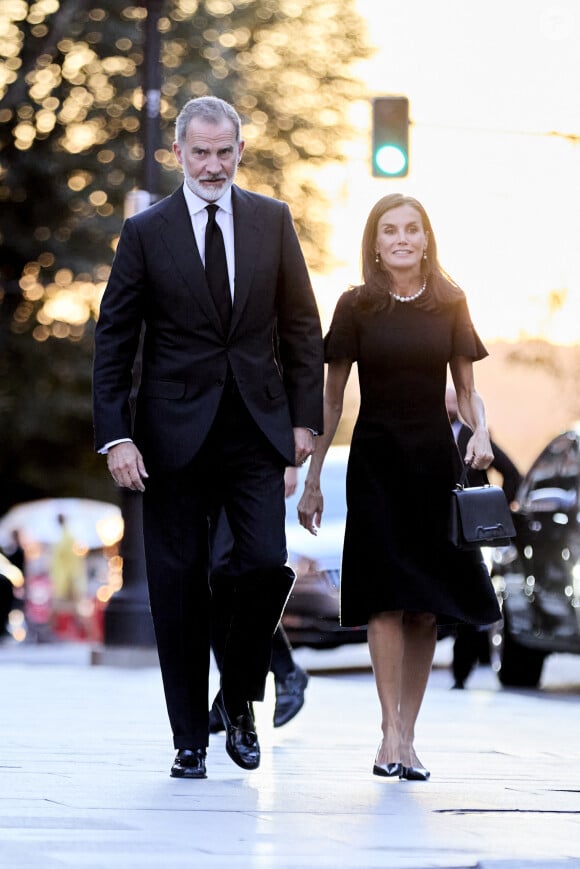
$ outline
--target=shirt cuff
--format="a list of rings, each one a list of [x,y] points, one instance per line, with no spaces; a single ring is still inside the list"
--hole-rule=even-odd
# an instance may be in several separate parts
[[[121,443],[132,443],[132,438],[121,438],[107,443],[101,448],[98,451],[99,454],[105,455],[108,453],[109,449]]]

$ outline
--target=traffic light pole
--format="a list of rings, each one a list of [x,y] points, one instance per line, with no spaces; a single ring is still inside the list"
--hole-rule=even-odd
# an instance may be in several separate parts
[[[123,586],[110,600],[104,615],[104,646],[92,652],[92,663],[137,666],[157,663],[156,644],[149,603],[143,537],[142,512],[142,497],[140,493],[121,489],[121,509],[124,522],[124,532],[119,551],[123,561]],[[142,165],[142,189],[129,192],[125,204],[125,218],[149,206],[159,196],[159,165],[154,157],[160,142],[160,95],[161,73],[160,61],[161,41],[158,24],[164,0],[146,0],[147,14],[145,34],[145,49],[142,122],[144,157]],[[140,354],[139,352],[134,369],[133,394],[137,390],[140,371]]]
[[[161,46],[161,36],[159,30],[159,22],[164,0],[147,0],[148,15],[146,23],[144,77],[144,96],[145,100],[142,115],[142,122],[144,153],[143,168],[143,189],[149,193],[151,202],[159,195],[159,164],[155,158],[155,153],[160,145],[160,111],[161,89],[161,66],[160,62]]]

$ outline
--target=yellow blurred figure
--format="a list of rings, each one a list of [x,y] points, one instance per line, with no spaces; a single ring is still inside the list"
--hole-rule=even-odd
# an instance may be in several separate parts
[[[68,527],[64,516],[60,513],[57,519],[62,529],[60,540],[56,543],[52,551],[50,571],[55,601],[75,603],[84,598],[87,590],[87,580],[84,559],[75,552],[75,540]]]

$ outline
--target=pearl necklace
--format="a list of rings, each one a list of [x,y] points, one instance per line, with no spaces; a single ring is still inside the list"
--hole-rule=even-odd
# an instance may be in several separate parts
[[[426,288],[427,282],[427,278],[425,278],[422,285],[418,291],[414,294],[409,296],[404,296],[398,295],[393,292],[389,291],[390,296],[395,300],[404,303],[411,302],[419,298],[424,292]]]

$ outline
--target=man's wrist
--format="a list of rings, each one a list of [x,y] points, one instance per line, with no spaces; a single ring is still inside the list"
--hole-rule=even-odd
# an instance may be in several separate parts
[[[124,443],[132,443],[132,438],[122,438],[107,443],[102,447],[98,451],[99,454],[106,455],[111,448],[119,444]]]

